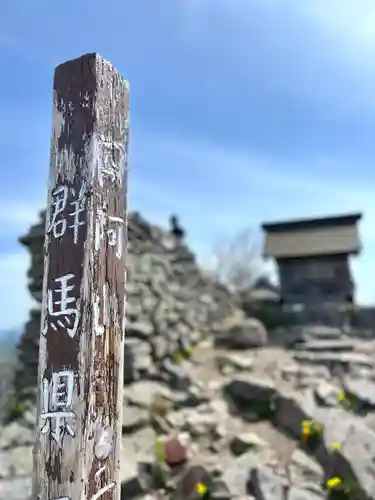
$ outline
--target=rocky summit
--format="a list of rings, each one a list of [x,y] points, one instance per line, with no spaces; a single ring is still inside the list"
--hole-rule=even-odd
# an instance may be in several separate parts
[[[168,365],[165,360],[163,370],[135,371],[133,380],[124,386],[122,437],[122,498],[143,500],[170,499],[180,500],[205,498],[220,499],[294,500],[339,498],[348,499],[375,499],[375,395],[374,342],[361,340],[353,343],[353,354],[367,350],[366,372],[362,363],[344,361],[339,376],[319,359],[302,363],[298,358],[300,351],[268,346],[238,350],[215,348],[213,336],[196,342],[188,357],[171,358]],[[22,417],[2,429],[0,436],[0,499],[29,500],[32,469],[32,444],[34,439],[35,411],[28,410]],[[150,356],[149,365],[155,367]]]
[[[210,332],[222,318],[228,315],[232,307],[232,298],[226,288],[201,272],[194,255],[181,240],[170,231],[165,231],[149,223],[139,213],[130,213],[128,220],[127,293],[126,298],[126,337],[124,382],[128,383],[144,376],[152,376],[155,371],[164,371],[166,377],[170,370],[168,361],[172,356],[181,351],[186,352],[206,334]],[[30,393],[30,386],[34,389],[36,381],[40,322],[40,308],[30,311],[30,318],[25,327],[19,346],[18,371],[15,378],[15,387],[18,402]],[[40,305],[42,300],[43,261],[43,251],[45,220],[45,213],[42,212],[38,223],[31,227],[27,235],[20,238],[21,243],[28,248],[31,258],[31,266],[28,272],[30,294]]]
[[[353,337],[348,338],[341,332],[314,326],[294,327],[292,343],[290,332],[284,331],[287,347],[270,342],[272,335],[257,319],[245,317],[241,310],[235,310],[229,293],[200,272],[193,256],[183,244],[135,214],[130,219],[126,358],[124,378],[121,475],[123,500],[197,500],[201,498],[220,500],[320,500],[324,499],[375,500],[375,342]],[[0,430],[0,500],[31,500],[32,449],[35,433],[35,408],[31,403],[30,408]],[[30,243],[29,248],[36,252],[37,245]]]

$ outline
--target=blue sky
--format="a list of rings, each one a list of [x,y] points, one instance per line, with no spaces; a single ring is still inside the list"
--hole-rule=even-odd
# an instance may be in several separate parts
[[[375,251],[375,141],[375,1],[365,0],[201,0],[71,1],[13,0],[3,3],[0,21],[0,142],[1,164],[0,203],[0,269],[2,284],[0,302],[0,329],[16,326],[26,320],[31,301],[26,288],[27,253],[17,242],[17,237],[25,232],[45,203],[50,134],[53,71],[57,64],[85,53],[97,51],[112,62],[131,83],[130,206],[154,222],[165,224],[171,211],[178,213],[189,234],[189,242],[203,261],[209,259],[215,240],[232,236],[246,228],[256,229],[261,221],[360,210],[365,214],[360,228],[364,246],[363,254],[353,265],[358,286],[358,298],[363,303],[375,302],[375,282],[372,277]]]

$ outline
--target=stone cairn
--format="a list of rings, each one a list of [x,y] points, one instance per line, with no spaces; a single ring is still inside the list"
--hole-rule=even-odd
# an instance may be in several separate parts
[[[129,383],[140,377],[162,372],[175,352],[187,351],[212,329],[214,324],[229,313],[231,306],[231,297],[226,289],[201,273],[194,255],[183,242],[184,231],[180,227],[176,216],[170,216],[171,231],[165,231],[148,223],[139,213],[130,213],[128,227],[127,311],[124,382]],[[29,290],[37,305],[30,313],[19,347],[19,367],[15,379],[15,390],[21,402],[34,391],[37,371],[37,356],[40,326],[40,307],[42,300],[43,268],[44,264],[43,251],[45,224],[45,211],[39,214],[39,222],[31,227],[28,233],[20,239],[21,244],[27,247],[31,257],[31,265],[28,273],[29,283]]]
[[[129,242],[127,312],[122,433],[121,498],[125,500],[314,500],[375,500],[375,343],[346,337],[340,330],[323,326],[298,328],[288,348],[270,345],[265,327],[254,318],[246,318],[241,310],[233,308],[233,299],[226,289],[202,274],[193,255],[183,243],[183,230],[176,230],[176,220],[172,220],[172,231],[162,231],[135,213],[129,217]],[[0,430],[0,500],[31,500],[32,447],[35,437],[35,407],[30,407]],[[19,365],[14,382],[21,401],[32,394],[35,384],[40,316],[40,306],[31,313],[19,346]],[[40,304],[43,266],[44,213],[39,221],[21,241],[30,251],[32,258],[29,288],[36,301]]]

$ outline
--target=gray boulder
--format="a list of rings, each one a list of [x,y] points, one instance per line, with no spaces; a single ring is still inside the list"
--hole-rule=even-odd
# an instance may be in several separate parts
[[[251,471],[259,466],[258,458],[256,454],[250,451],[242,455],[236,459],[230,462],[229,466],[225,470],[221,478],[232,497],[240,496],[244,496],[244,497],[250,493],[249,488],[249,484],[251,477]]]
[[[260,469],[254,469],[251,471],[250,484],[250,490],[257,500],[285,500],[287,485],[286,480],[274,474],[272,470],[265,468]]]
[[[257,318],[239,318],[234,320],[232,324],[227,326],[227,328],[215,337],[216,344],[219,345],[234,349],[241,349],[262,347],[268,344],[268,336],[267,331],[262,323]]]
[[[312,340],[298,344],[295,347],[296,350],[302,350],[312,352],[349,352],[353,351],[355,346],[354,342],[350,340],[339,339],[337,340]]]
[[[354,397],[358,411],[375,410],[375,383],[372,381],[364,378],[360,378],[346,377],[343,382],[344,387],[345,391]]]
[[[3,449],[14,448],[12,447],[33,445],[35,441],[35,430],[30,429],[25,427],[21,425],[18,422],[14,422],[0,430],[0,450]]]
[[[9,479],[13,477],[29,477],[32,475],[33,467],[33,458],[32,447],[21,446],[23,447],[17,447],[10,450],[6,450],[0,451],[0,479]]]
[[[0,480],[0,500],[31,500],[32,481],[30,477],[25,477],[23,478],[19,478],[8,480]]]
[[[375,434],[362,419],[339,408],[322,408],[318,406],[312,391],[306,391],[302,394],[294,395],[285,395],[278,393],[275,399],[275,409],[274,424],[291,434],[296,439],[301,439],[302,421],[309,420],[321,424],[323,429],[320,447],[316,450],[317,458],[325,470],[335,470],[339,475],[352,477],[352,486],[356,493],[367,499],[373,498],[373,494],[375,490]]]
[[[288,477],[292,484],[299,485],[315,485],[323,483],[324,473],[323,468],[314,460],[308,455],[300,449],[296,449],[293,453],[288,464]]]
[[[224,388],[226,393],[234,398],[240,398],[250,402],[255,401],[263,402],[264,401],[270,401],[276,393],[276,388],[275,384],[272,380],[262,379],[252,375],[238,375],[231,380]]]
[[[287,500],[323,500],[328,498],[328,491],[323,491],[319,486],[305,485],[297,485],[299,486],[292,485],[288,491]]]

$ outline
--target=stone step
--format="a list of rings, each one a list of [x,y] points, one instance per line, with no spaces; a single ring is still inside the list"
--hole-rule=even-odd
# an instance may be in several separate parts
[[[341,338],[343,334],[341,328],[318,325],[309,325],[311,326],[306,326],[302,328],[302,336],[308,338],[319,340],[332,340]]]
[[[344,378],[343,384],[346,392],[353,395],[355,398],[355,402],[359,409],[364,408],[362,409],[368,410],[375,411],[375,383],[371,380],[363,378],[354,378],[349,376]]]
[[[319,433],[319,441],[316,448],[310,448],[310,453],[315,457],[324,471],[326,480],[332,477],[332,470],[335,477],[350,478],[350,498],[368,500],[374,500],[375,484],[375,432],[368,427],[362,418],[340,407],[328,407],[320,406],[312,389],[297,393],[283,392],[270,382],[260,381],[251,376],[246,377],[241,376],[227,384],[225,388],[233,398],[240,397],[242,401],[247,400],[247,410],[254,405],[254,401],[264,400],[270,397],[273,403],[272,422],[277,429],[285,432],[299,442],[303,442],[303,430],[306,422],[311,424]],[[258,498],[274,498],[260,494]],[[285,498],[281,493],[278,498]]]
[[[308,351],[313,352],[349,352],[354,350],[355,346],[354,342],[350,340],[325,340],[312,340],[298,344],[295,347],[296,350]]]
[[[322,352],[300,351],[293,351],[292,355],[294,359],[301,363],[305,363],[317,365],[322,365],[326,366],[330,369],[339,366],[345,369],[348,369],[353,366],[373,369],[372,368],[374,367],[375,359],[363,354],[354,352]]]

